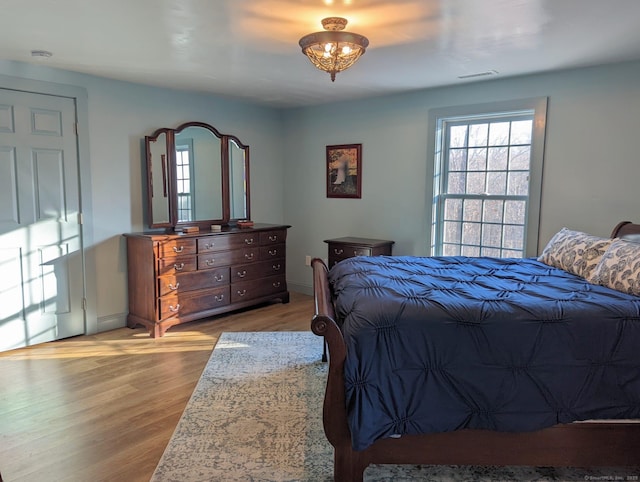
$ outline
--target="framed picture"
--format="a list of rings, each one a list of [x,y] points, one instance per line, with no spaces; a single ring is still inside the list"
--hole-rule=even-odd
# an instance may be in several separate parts
[[[326,146],[326,185],[328,198],[361,198],[362,168],[361,164],[362,160],[362,144],[350,144],[346,145],[338,145]]]

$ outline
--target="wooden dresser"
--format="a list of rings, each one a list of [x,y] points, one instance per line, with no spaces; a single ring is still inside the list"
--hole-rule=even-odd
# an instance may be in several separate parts
[[[221,232],[202,232],[191,234],[134,233],[125,235],[127,243],[129,310],[127,325],[132,328],[139,324],[147,327],[152,338],[163,336],[166,330],[174,325],[254,305],[278,298],[284,303],[289,302],[286,280],[286,237],[289,226],[281,225],[255,224],[252,228],[225,227]]]
[[[328,245],[329,265],[329,269],[339,262],[345,259],[357,256],[367,256],[392,255],[392,246],[395,241],[355,237],[343,237],[341,238],[329,239],[324,241]]]

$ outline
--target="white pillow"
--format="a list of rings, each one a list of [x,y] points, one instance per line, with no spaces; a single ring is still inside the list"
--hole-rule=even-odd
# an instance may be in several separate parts
[[[559,232],[555,234],[544,249],[538,260],[548,265],[565,270],[570,273],[589,279],[607,249],[612,244],[612,239],[599,237],[576,231],[563,227]]]
[[[591,277],[590,282],[595,283],[626,293],[640,296],[640,244],[620,239],[615,239],[611,244],[593,272]]]

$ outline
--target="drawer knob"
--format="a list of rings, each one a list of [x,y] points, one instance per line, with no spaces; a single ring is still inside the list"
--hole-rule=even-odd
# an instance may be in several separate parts
[[[252,260],[254,256],[254,253],[245,253],[244,257],[248,260]]]
[[[276,271],[280,270],[281,266],[282,265],[278,264],[276,265],[272,265],[272,269],[275,271]]]
[[[246,274],[246,270],[241,271],[243,272],[238,271],[237,274],[238,277],[243,278],[245,277],[247,273]]]
[[[224,275],[214,275],[214,277],[215,281],[219,282],[223,280],[224,279]]]
[[[218,295],[220,296],[215,296],[214,298],[216,302],[220,302],[223,301],[224,297],[224,295]]]
[[[342,249],[334,248],[334,252],[336,255],[340,255],[343,254],[344,250]]]
[[[213,258],[209,259],[208,258],[205,262],[207,266],[213,266],[215,263],[215,259]]]
[[[268,251],[269,255],[273,256],[277,255],[278,252],[277,249],[273,249],[275,250],[270,250]]]
[[[183,252],[184,248],[184,246],[179,246],[181,247],[175,246],[173,246],[173,250],[175,253],[179,253]]]
[[[180,304],[177,304],[175,307],[172,305],[169,306],[169,310],[174,313],[176,313],[178,312],[180,308]]]
[[[245,238],[244,240],[245,244],[249,245],[253,244],[254,240],[253,238]]]
[[[269,240],[273,242],[277,241],[278,237],[277,235],[270,235],[268,238]]]
[[[246,290],[241,290],[243,291],[238,290],[237,292],[238,296],[242,297],[246,295]]]
[[[184,262],[180,263],[181,264],[176,263],[174,264],[174,268],[176,271],[180,271],[184,269]]]
[[[278,282],[274,282],[273,281],[272,286],[276,288],[280,287],[280,283],[281,284],[278,280]]]
[[[214,247],[215,245],[215,243],[213,242],[209,243],[205,243],[204,245],[204,249],[210,249]]]
[[[171,291],[176,291],[179,287],[180,282],[179,284],[179,282],[174,285],[171,283],[170,282],[168,286]]]

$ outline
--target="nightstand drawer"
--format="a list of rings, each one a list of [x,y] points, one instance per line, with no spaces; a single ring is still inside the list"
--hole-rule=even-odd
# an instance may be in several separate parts
[[[395,241],[366,238],[348,237],[325,240],[328,245],[328,255],[329,268],[333,266],[337,263],[345,259],[358,256],[367,256],[392,255],[392,246]]]
[[[330,245],[329,249],[330,251],[330,255],[343,259],[358,256],[371,256],[372,252],[371,248],[348,247],[340,245]]]

